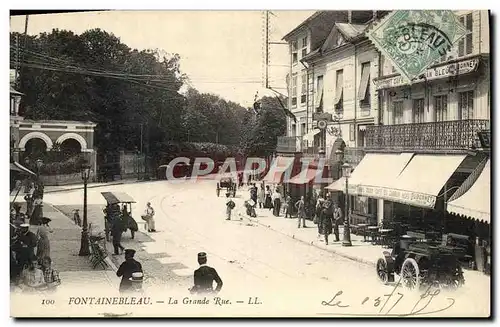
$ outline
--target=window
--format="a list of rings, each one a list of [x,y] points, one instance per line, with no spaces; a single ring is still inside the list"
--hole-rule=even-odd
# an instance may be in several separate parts
[[[465,91],[467,92],[462,92],[457,95],[459,96],[458,111],[459,119],[464,120],[470,119],[474,119],[473,108],[473,101],[474,91]]]
[[[292,106],[296,106],[297,104],[297,76],[295,73],[292,77]]]
[[[360,106],[363,107],[369,107],[370,105],[370,97],[371,97],[369,84],[370,78],[370,73],[371,63],[369,62],[365,62],[367,63],[362,63],[361,68],[361,77],[358,94],[358,99],[360,102]]]
[[[337,70],[336,73],[336,93],[334,103],[335,107],[335,111],[338,113],[343,113],[343,70]]]
[[[403,122],[403,101],[394,101],[393,104],[393,124],[402,124]]]
[[[301,125],[301,135],[305,135],[306,129],[306,125],[307,124],[303,123]]]
[[[316,97],[315,101],[316,111],[318,113],[323,111],[323,76],[318,76],[317,78]]]
[[[296,136],[296,126],[297,125],[293,124],[291,126],[291,136],[294,137]]]
[[[302,104],[306,103],[307,85],[307,73],[304,69],[302,72],[301,79],[301,104]]]
[[[436,120],[437,122],[444,121],[448,121],[447,110],[448,99],[447,95],[442,95],[440,96],[435,96],[434,99],[434,104],[436,115]]]
[[[307,36],[301,39],[301,58],[304,58],[307,54],[307,50],[308,40]]]
[[[468,14],[460,17],[459,19],[462,24],[466,27],[468,34],[463,38],[459,41],[458,48],[458,57],[466,56],[467,55],[472,54],[473,48],[473,43],[472,45],[473,40],[472,33],[473,29],[472,25],[472,13]]]
[[[296,64],[298,61],[298,54],[297,41],[293,41],[291,45],[292,51],[292,64]]]
[[[414,99],[413,102],[412,113],[413,111],[413,123],[423,123],[424,121],[424,99]]]

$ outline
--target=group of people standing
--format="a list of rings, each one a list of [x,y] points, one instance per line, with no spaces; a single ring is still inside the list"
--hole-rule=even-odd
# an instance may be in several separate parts
[[[324,241],[328,246],[328,239],[330,234],[334,233],[336,242],[340,241],[339,236],[339,225],[343,223],[343,214],[341,209],[336,202],[333,202],[329,194],[327,193],[324,199],[320,193],[317,200],[316,205],[314,216],[314,220],[316,221],[318,229],[318,239],[324,234]]]
[[[45,291],[55,289],[61,282],[57,271],[52,268],[52,262],[50,250],[50,243],[49,234],[53,232],[49,225],[51,219],[43,217],[42,209],[43,195],[43,185],[37,184],[29,190],[25,197],[26,203],[26,209],[25,213],[21,212],[22,206],[18,203],[13,203],[11,212],[10,223],[10,279],[13,285],[25,291],[43,290]],[[36,232],[30,231],[30,226],[36,228]]]
[[[102,211],[104,212],[107,226],[106,231],[110,233],[112,237],[112,242],[114,250],[114,254],[118,255],[124,252],[125,248],[121,245],[121,241],[122,235],[129,228],[131,232],[131,238],[134,240],[135,234],[138,230],[138,226],[136,221],[133,218],[126,204],[123,204],[122,208],[117,204],[110,204]]]

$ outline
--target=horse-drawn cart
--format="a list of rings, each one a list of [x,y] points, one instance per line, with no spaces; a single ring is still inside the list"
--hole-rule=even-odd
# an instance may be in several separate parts
[[[219,197],[221,189],[225,188],[227,192],[229,192],[231,197],[235,197],[236,193],[237,184],[234,180],[233,176],[229,175],[223,175],[217,184],[216,193],[217,191],[217,196]]]
[[[466,258],[466,245],[464,241],[467,237],[462,235],[454,234],[448,234],[443,236],[443,241],[439,243],[426,240],[417,237],[406,235],[402,237],[399,243],[394,246],[392,253],[388,251],[383,251],[383,257],[378,259],[376,267],[378,277],[384,284],[395,282],[395,274],[399,274],[401,284],[408,289],[419,289],[421,285],[430,285],[451,288],[458,288],[464,284],[464,279],[460,259]]]

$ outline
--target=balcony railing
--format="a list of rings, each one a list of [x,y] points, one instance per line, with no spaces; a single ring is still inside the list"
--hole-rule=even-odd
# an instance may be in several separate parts
[[[366,149],[375,150],[387,149],[400,150],[465,150],[481,147],[478,135],[478,132],[490,129],[490,120],[457,120],[455,121],[449,121],[425,123],[367,126],[366,131]]]
[[[308,154],[316,154],[318,150],[314,148],[312,142],[304,140],[302,136],[278,136],[276,151],[279,153],[293,153],[300,152]]]

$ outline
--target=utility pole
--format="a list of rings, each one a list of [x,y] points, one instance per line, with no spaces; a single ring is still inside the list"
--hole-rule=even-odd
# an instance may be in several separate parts
[[[26,15],[25,20],[24,38],[23,45],[23,51],[22,60],[24,60],[24,54],[27,49],[27,35],[28,27],[29,15]],[[19,84],[18,86],[21,91],[22,91],[22,85],[20,76],[22,75],[21,72],[18,73],[16,68],[16,72],[17,76],[16,80],[19,80]],[[18,66],[20,65],[19,60],[19,43],[18,46],[18,60],[17,62]],[[20,71],[24,68],[20,67],[19,70]]]
[[[265,33],[265,88],[268,89],[269,87],[269,11],[265,11],[265,26],[266,24]]]

